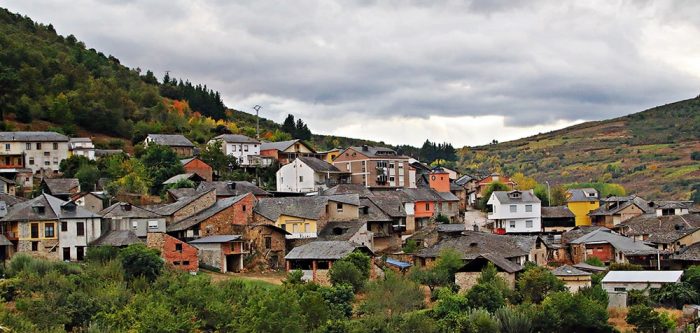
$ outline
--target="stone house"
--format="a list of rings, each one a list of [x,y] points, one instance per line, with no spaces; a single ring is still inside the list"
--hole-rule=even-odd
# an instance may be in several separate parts
[[[71,199],[73,201],[78,205],[92,212],[98,213],[104,209],[104,204],[106,200],[103,192],[83,192],[72,196]]]
[[[198,192],[194,196],[183,197],[172,203],[157,206],[143,207],[165,217],[166,226],[192,216],[214,205],[217,200],[216,191],[215,189]]]
[[[198,249],[195,247],[183,241],[163,233],[157,232],[152,232],[147,234],[146,243],[149,248],[153,248],[160,251],[161,258],[168,264],[177,269],[189,272],[197,272],[199,269],[199,264]]]
[[[250,246],[248,242],[242,239],[241,235],[214,235],[192,240],[188,243],[197,248],[201,266],[215,269],[223,273],[230,272],[240,272],[244,267],[244,256],[250,253]]]
[[[217,198],[223,198],[236,196],[248,193],[252,193],[256,198],[266,197],[270,197],[271,194],[250,182],[246,181],[203,181],[197,186],[197,191],[200,192],[215,189]]]
[[[432,266],[443,249],[450,249],[462,254],[465,263],[476,258],[481,255],[488,254],[496,254],[511,262],[522,266],[533,257],[529,249],[525,249],[524,243],[530,243],[509,235],[500,235],[489,233],[474,231],[464,231],[461,236],[455,237],[444,238],[434,245],[420,250],[414,254],[414,261],[417,266]]]
[[[409,158],[405,156],[399,155],[394,150],[387,148],[364,145],[360,147],[350,147],[345,150],[332,162],[339,170],[350,173],[350,182],[354,184],[360,184],[370,188],[401,188],[408,187],[410,183],[408,170],[409,166]]]
[[[157,145],[168,146],[175,152],[178,157],[185,158],[190,157],[194,155],[194,144],[184,136],[179,134],[148,134],[144,141],[144,148],[154,144]]]
[[[591,277],[592,273],[584,271],[572,266],[568,265],[563,265],[553,270],[552,273],[563,282],[570,292],[575,293],[579,291],[580,289],[590,287],[591,285]]]
[[[667,254],[667,252],[659,250],[642,241],[637,241],[631,238],[614,233],[608,229],[601,228],[596,230],[569,242],[570,248],[571,258],[574,264],[584,262],[591,257],[596,257],[606,264],[613,263],[630,263],[642,265],[643,267],[656,268],[658,264],[657,260],[660,255]]]
[[[102,225],[102,219],[100,215],[86,210],[71,201],[64,201],[45,193],[35,198],[15,205],[1,221],[6,236],[17,247],[11,252],[23,252],[31,255],[50,259],[78,261],[83,260],[88,244],[101,236],[105,230]]]
[[[145,238],[149,232],[155,232],[162,233],[166,231],[166,218],[154,212],[144,208],[124,202],[118,202],[100,211],[100,213],[111,231],[131,231],[136,237]]]
[[[31,169],[31,173],[45,175],[57,174],[59,171],[59,166],[60,162],[68,157],[68,145],[69,139],[67,136],[54,132],[28,132],[19,131],[15,132],[0,132],[0,147],[4,148],[0,157],[0,167],[4,172],[17,173],[26,168]]]
[[[253,220],[253,210],[255,206],[255,197],[249,193],[238,196],[221,199],[216,201],[210,206],[176,222],[172,223],[167,226],[167,232],[172,235],[180,239],[191,240],[214,235],[226,235],[237,234],[234,230],[234,225],[244,226],[252,224]]]
[[[546,233],[562,233],[573,229],[576,225],[576,215],[566,206],[556,206],[552,207],[541,207],[541,211],[542,231]]]
[[[608,228],[614,228],[619,224],[631,218],[648,213],[654,213],[654,209],[650,206],[648,202],[640,197],[633,195],[632,196],[620,197],[611,197],[603,199],[601,205],[598,209],[592,211],[588,214],[591,218],[592,224],[598,226],[602,226]]]
[[[73,196],[79,194],[81,190],[79,180],[76,178],[44,178],[41,182],[41,189],[45,192],[55,197],[59,198],[63,200],[69,200]]]
[[[10,179],[0,176],[0,193],[3,193],[8,194],[13,196],[16,195],[16,183],[14,180]]]
[[[323,285],[330,285],[329,270],[335,261],[339,260],[356,251],[360,251],[372,257],[375,255],[368,247],[359,245],[346,241],[315,241],[299,246],[293,249],[285,256],[287,272],[299,269],[304,273],[303,280],[310,281]]]
[[[186,173],[192,173],[196,174],[200,177],[205,181],[213,181],[213,171],[212,167],[200,159],[196,157],[185,159],[180,160]]]
[[[631,218],[626,221],[619,224],[616,229],[623,235],[630,237],[636,240],[650,243],[656,246],[656,248],[665,252],[676,252],[687,246],[700,242],[700,215],[693,214],[685,215],[667,215],[646,214]]]
[[[497,275],[505,280],[509,288],[515,289],[516,274],[522,271],[523,267],[496,254],[482,254],[470,260],[455,273],[455,283],[459,288],[460,292],[465,292],[472,288],[476,284],[479,277],[486,266],[491,263],[497,268]]]

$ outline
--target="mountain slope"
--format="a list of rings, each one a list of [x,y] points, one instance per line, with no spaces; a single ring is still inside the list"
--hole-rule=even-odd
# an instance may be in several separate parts
[[[694,98],[653,108],[645,111],[614,119],[584,123],[563,129],[513,141],[476,147],[465,147],[459,150],[459,168],[464,172],[481,174],[496,170],[509,174],[520,172],[533,177],[540,182],[548,181],[553,184],[598,181],[621,183],[629,192],[653,198],[688,199],[693,185],[700,184],[700,161],[691,159],[692,152],[700,152],[700,98]]]

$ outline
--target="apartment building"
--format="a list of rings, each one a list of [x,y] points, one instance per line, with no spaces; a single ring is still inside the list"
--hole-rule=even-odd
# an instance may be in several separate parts
[[[350,182],[354,184],[361,184],[369,188],[402,188],[409,187],[409,157],[398,155],[394,150],[387,148],[364,145],[360,147],[350,147],[344,150],[332,163],[341,171],[349,172],[351,175]]]
[[[68,158],[68,147],[69,139],[67,136],[53,132],[0,132],[0,171],[5,171],[10,172],[14,169],[17,173],[21,173],[21,169],[31,169],[32,173],[36,174],[45,173],[58,173],[60,161]]]
[[[260,157],[261,142],[257,140],[244,135],[228,134],[222,134],[211,139],[208,143],[211,144],[217,141],[221,141],[221,148],[224,154],[235,157],[238,161],[238,164],[242,166],[251,166],[255,164],[255,162],[261,160],[252,157]]]

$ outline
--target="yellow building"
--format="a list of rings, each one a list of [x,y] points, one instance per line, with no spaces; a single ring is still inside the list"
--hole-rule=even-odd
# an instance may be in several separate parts
[[[335,158],[339,156],[341,149],[336,148],[327,151],[319,152],[320,156],[321,154],[321,159],[329,163],[332,163]]]
[[[293,238],[311,238],[316,237],[317,233],[317,220],[307,219],[309,218],[298,217],[287,215],[280,215],[275,224],[276,226],[281,228],[292,234]]]
[[[571,189],[567,191],[567,205],[569,209],[575,216],[575,222],[576,226],[587,226],[591,225],[591,219],[588,215],[590,212],[599,208],[599,195],[596,189],[590,188],[583,188],[581,189]]]

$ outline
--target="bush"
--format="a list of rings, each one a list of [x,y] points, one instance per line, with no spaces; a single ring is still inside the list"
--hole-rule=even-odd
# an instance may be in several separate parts
[[[684,282],[679,283],[667,284],[658,289],[652,289],[650,292],[650,297],[653,301],[665,306],[681,309],[684,304],[694,304],[699,300],[698,293],[690,284]]]
[[[626,319],[627,323],[635,326],[637,332],[665,332],[675,328],[675,323],[671,320],[667,314],[658,312],[646,305],[635,305],[628,308],[628,313]]]
[[[590,257],[584,262],[587,264],[594,266],[601,267],[605,267],[605,265],[599,258],[595,257]]]
[[[329,272],[330,278],[331,283],[335,286],[346,284],[352,286],[353,290],[357,291],[361,290],[364,285],[366,280],[363,275],[361,271],[352,263],[348,261],[339,260],[334,263]]]
[[[696,151],[691,153],[691,159],[694,160],[700,160],[700,151]]]
[[[467,292],[466,297],[468,306],[472,308],[483,308],[489,312],[493,312],[502,307],[505,306],[505,300],[500,290],[493,284],[486,284],[478,283]]]
[[[523,301],[537,304],[543,301],[548,294],[553,292],[564,291],[565,287],[562,281],[555,276],[550,271],[543,267],[533,267],[526,270],[524,274],[517,280],[518,291],[521,296]]]
[[[533,328],[532,319],[526,311],[517,311],[516,309],[509,307],[502,307],[495,312],[494,314],[498,322],[500,328],[500,332],[505,333],[527,333],[532,332]]]
[[[648,289],[643,290],[630,290],[626,293],[628,294],[627,299],[627,306],[640,305],[651,306],[651,300],[647,293],[648,293]]]
[[[639,271],[643,270],[642,266],[640,265],[628,263],[612,263],[609,268],[610,271]]]
[[[286,279],[282,282],[286,285],[297,285],[305,283],[302,279],[304,274],[302,270],[298,269],[296,270],[288,271]]]
[[[415,240],[411,239],[408,239],[402,249],[404,253],[408,253],[410,254],[416,252],[418,248],[418,246]]]
[[[111,246],[92,246],[88,247],[86,255],[85,260],[89,262],[94,262],[105,263],[110,261],[116,259],[119,253],[119,249],[115,247]]]
[[[138,277],[142,277],[149,281],[154,281],[160,274],[164,266],[163,261],[160,257],[157,250],[147,248],[144,244],[134,244],[120,250],[119,256],[124,272],[125,279],[131,281]]]

